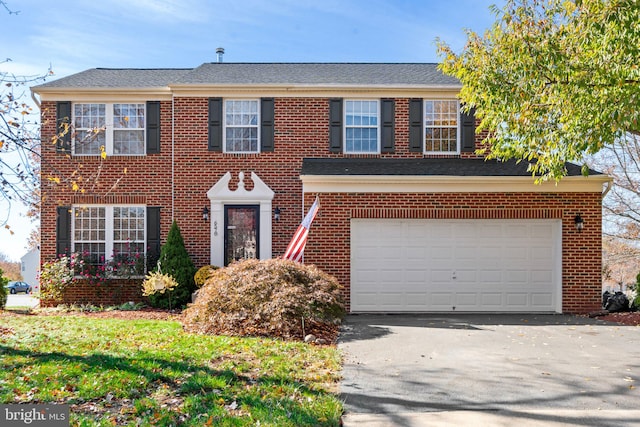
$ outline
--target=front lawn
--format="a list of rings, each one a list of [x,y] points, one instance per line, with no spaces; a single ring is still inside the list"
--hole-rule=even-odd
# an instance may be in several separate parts
[[[154,426],[337,426],[343,408],[336,391],[340,361],[336,347],[310,345],[302,343],[260,338],[237,338],[186,334],[178,321],[164,320],[97,318],[72,315],[58,316],[17,315],[0,313],[0,403],[58,403],[70,405],[72,426],[111,426],[115,425]]]

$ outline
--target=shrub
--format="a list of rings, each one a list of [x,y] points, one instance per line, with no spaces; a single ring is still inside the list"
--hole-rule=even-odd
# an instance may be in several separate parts
[[[5,286],[8,284],[9,280],[8,278],[4,277],[4,272],[0,267],[0,310],[4,310],[7,300],[7,289]]]
[[[167,242],[162,246],[158,263],[158,272],[171,276],[179,284],[171,292],[161,293],[156,293],[149,296],[149,302],[153,307],[166,308],[170,308],[170,302],[173,307],[184,307],[191,299],[191,293],[196,289],[194,280],[194,276],[196,269],[184,245],[184,241],[177,223],[174,221],[167,236]]]
[[[632,310],[636,310],[636,311],[640,309],[640,272],[636,277],[636,283],[634,284],[630,287],[633,292],[634,297],[631,301],[631,306]]]
[[[209,265],[207,265],[202,267],[195,273],[194,277],[194,281],[197,288],[202,287],[206,281],[210,278],[214,271],[220,267]]]
[[[73,281],[75,264],[77,260],[77,256],[72,254],[72,257],[63,256],[53,261],[45,262],[42,266],[40,274],[41,298],[45,300],[61,301],[63,297],[64,291],[69,284]]]
[[[198,299],[184,311],[184,326],[187,331],[208,334],[271,336],[289,339],[294,338],[303,339],[302,319],[308,326],[313,325],[333,324],[340,320],[345,314],[339,285],[336,279],[313,266],[280,259],[269,260],[245,260],[214,271],[211,277],[199,291]]]

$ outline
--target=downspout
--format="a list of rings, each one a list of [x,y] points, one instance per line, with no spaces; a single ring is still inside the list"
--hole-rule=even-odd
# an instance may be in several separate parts
[[[611,189],[613,185],[612,179],[605,182],[605,184],[606,186],[602,194],[602,198],[603,200]]]
[[[35,94],[31,88],[30,91],[31,97],[34,102],[38,108],[39,109],[41,109],[41,104],[40,102],[35,95]]]
[[[171,219],[172,224],[174,220],[175,200],[175,95],[172,91],[172,121],[171,144]]]

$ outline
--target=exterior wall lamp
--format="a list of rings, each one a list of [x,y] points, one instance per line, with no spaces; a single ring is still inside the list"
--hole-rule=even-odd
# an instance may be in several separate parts
[[[205,222],[207,222],[209,219],[209,211],[208,207],[205,206],[202,210],[202,217]]]
[[[279,221],[281,213],[281,209],[278,207],[277,206],[274,210],[274,219],[276,222]]]
[[[575,225],[577,231],[580,232],[583,230],[584,226],[584,221],[580,214],[579,213],[574,217],[574,221]]]

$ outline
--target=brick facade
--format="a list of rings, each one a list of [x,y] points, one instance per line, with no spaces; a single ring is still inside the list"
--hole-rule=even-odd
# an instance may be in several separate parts
[[[369,157],[329,153],[329,97],[275,97],[275,151],[256,154],[230,154],[207,151],[207,97],[176,96],[172,101],[161,101],[161,153],[142,156],[111,156],[104,160],[91,156],[73,157],[56,152],[53,144],[43,143],[43,201],[41,217],[42,261],[52,260],[56,254],[56,206],[92,203],[100,204],[131,203],[161,207],[161,233],[163,243],[173,218],[178,222],[188,250],[197,268],[210,262],[210,224],[202,219],[202,208],[208,205],[207,191],[228,171],[232,174],[232,186],[237,185],[238,172],[255,172],[275,193],[272,205],[281,209],[281,219],[272,223],[272,249],[274,258],[282,254],[303,215],[301,169],[303,158],[336,157]],[[350,283],[350,218],[445,218],[449,219],[518,218],[550,218],[562,220],[562,311],[572,313],[587,312],[599,308],[601,284],[601,194],[584,192],[561,193],[557,192],[495,193],[415,193],[359,194],[329,193],[321,195],[322,207],[313,225],[305,254],[305,261],[316,265],[337,278],[344,286],[344,293],[348,302]],[[423,158],[423,154],[409,151],[409,98],[395,98],[395,153],[372,156],[396,158]],[[49,141],[55,133],[56,102],[44,101],[42,105],[42,140]],[[84,192],[72,192],[67,185],[47,180],[49,176],[82,176],[80,185]],[[90,290],[79,286],[67,300],[105,302]],[[140,299],[138,282],[121,292],[121,302]],[[587,224],[581,234],[576,231],[572,220],[579,211]],[[304,194],[304,205],[307,209],[315,195]],[[483,135],[478,135],[476,141],[478,149]],[[474,153],[463,153],[462,157],[475,157]],[[252,182],[248,178],[244,180],[250,190]]]

